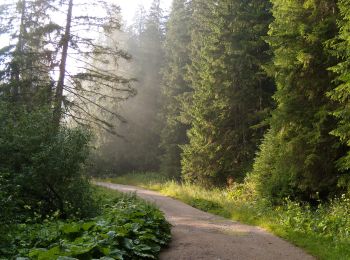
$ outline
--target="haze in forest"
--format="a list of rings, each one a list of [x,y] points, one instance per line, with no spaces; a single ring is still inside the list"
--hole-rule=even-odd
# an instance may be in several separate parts
[[[156,257],[161,246],[142,246],[126,237],[122,238],[124,249],[115,251],[113,244],[101,247],[89,242],[90,247],[79,245],[76,255],[60,246],[64,232],[84,233],[94,227],[96,222],[107,223],[114,222],[113,213],[102,210],[92,179],[123,180],[152,183],[196,207],[227,216],[239,216],[251,223],[272,223],[270,227],[300,245],[309,240],[308,247],[315,247],[314,241],[324,241],[316,248],[311,248],[309,252],[334,252],[330,259],[348,259],[349,252],[350,162],[350,0],[214,0],[147,0],[142,1],[124,0],[0,0],[0,233],[6,235],[0,238],[0,258],[8,259],[35,256],[41,259],[51,259],[44,254],[72,257],[82,255],[91,258],[107,256],[133,258],[133,250],[140,255]],[[52,224],[43,233],[56,236],[40,244],[36,239],[41,230]],[[110,231],[107,226],[102,237],[119,238],[118,229]],[[64,230],[55,234],[51,229],[58,221]],[[96,221],[86,226],[80,223],[88,218]],[[65,222],[78,221],[71,227],[65,228]],[[170,238],[165,223],[165,242]],[[9,249],[5,245],[16,245]]]
[[[152,0],[131,0],[133,1],[127,0],[112,0],[110,1],[115,1],[120,7],[122,16],[128,25],[132,24],[135,16],[136,10],[141,6],[142,6],[147,10],[149,9],[152,3]],[[160,2],[160,6],[165,13],[169,13],[171,6],[172,0],[161,0]]]

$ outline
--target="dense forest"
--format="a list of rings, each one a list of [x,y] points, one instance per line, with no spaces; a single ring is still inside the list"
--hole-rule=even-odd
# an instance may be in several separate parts
[[[135,59],[131,63],[131,75],[139,80],[134,86],[138,94],[120,105],[120,112],[129,124],[119,127],[122,137],[108,136],[97,151],[103,167],[96,170],[99,174],[108,173],[119,175],[134,171],[158,171],[167,176],[208,187],[225,186],[229,182],[255,182],[258,193],[277,203],[287,197],[297,200],[312,202],[345,193],[349,186],[349,170],[348,101],[348,30],[349,22],[347,1],[227,1],[175,0],[168,18],[162,20],[163,14],[158,1],[154,2],[149,14],[140,9],[133,25],[126,32],[126,47]]]
[[[225,185],[229,178],[242,183],[247,175],[246,181],[254,181],[261,195],[275,201],[288,197],[308,201],[344,193],[348,188],[348,149],[347,123],[348,52],[349,46],[347,40],[349,21],[347,15],[348,7],[346,1],[290,1],[228,1],[212,2],[194,1],[174,1],[173,8],[168,24],[165,47],[167,68],[163,78],[165,96],[170,100],[163,113],[167,119],[161,142],[165,150],[162,166],[181,165],[176,171],[186,180],[206,185]],[[175,131],[181,138],[172,141],[168,136]],[[185,49],[173,39],[177,39],[188,45]],[[176,131],[172,127],[175,121],[180,130]],[[188,37],[184,38],[184,28],[188,29]],[[178,17],[187,13],[187,20]],[[174,158],[171,162],[166,162],[167,157]],[[171,149],[176,144],[181,150]]]
[[[35,234],[20,244],[24,247],[7,248],[6,244],[13,243],[24,229],[8,232],[18,223],[34,225],[48,221],[75,221],[79,221],[113,214],[99,204],[99,196],[91,183],[91,177],[100,178],[126,175],[131,172],[142,172],[146,175],[155,172],[173,181],[197,185],[206,189],[238,187],[242,193],[249,192],[275,206],[283,205],[286,200],[315,206],[350,195],[350,2],[346,0],[173,0],[170,12],[162,10],[160,0],[154,0],[148,11],[140,5],[131,24],[123,23],[119,7],[107,1],[59,0],[19,0],[0,5],[0,229],[9,234],[0,240],[0,258],[32,254],[40,259],[42,251],[30,251],[28,247],[40,244],[42,248],[55,238],[47,237],[47,241],[34,241]],[[78,257],[88,253],[93,257],[109,256],[98,245],[89,251],[79,251]],[[169,228],[164,221],[154,217],[164,227],[159,239],[161,245],[167,244]],[[157,244],[144,252],[135,246],[136,256],[142,258],[142,254],[158,254],[160,248]],[[132,258],[131,248],[117,253]],[[141,203],[129,198],[130,203]]]

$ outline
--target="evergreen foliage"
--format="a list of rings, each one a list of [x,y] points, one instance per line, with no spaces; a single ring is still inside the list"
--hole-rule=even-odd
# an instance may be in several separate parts
[[[316,1],[312,0],[298,1],[273,0],[273,15],[275,19],[270,26],[269,35],[267,39],[274,53],[273,61],[267,70],[274,76],[277,86],[277,90],[274,96],[277,106],[269,122],[271,127],[264,139],[254,165],[254,172],[260,193],[264,195],[273,201],[279,201],[286,196],[294,199],[315,200],[325,197],[336,190],[336,186],[339,175],[334,163],[342,153],[341,146],[334,136],[329,135],[336,121],[330,114],[334,107],[333,103],[326,97],[326,93],[334,87],[333,81],[335,75],[327,69],[336,63],[336,59],[331,56],[325,44],[337,34],[336,20],[338,16],[336,1]]]
[[[0,21],[1,23],[1,29],[0,34],[9,39],[10,43],[7,45],[3,43],[1,46],[0,55],[1,64],[0,71],[0,91],[2,98],[20,105],[25,105],[29,108],[42,105],[48,104],[52,97],[53,91],[49,73],[51,65],[53,66],[57,51],[48,48],[45,39],[58,33],[59,26],[49,21],[46,13],[51,7],[49,2],[41,1],[22,0],[14,4],[12,3],[0,5],[1,13]]]
[[[72,0],[59,1],[53,0],[44,1],[38,0],[19,0],[14,3],[0,5],[1,18],[0,16],[1,28],[0,33],[5,39],[9,38],[9,44],[3,44],[0,53],[0,59],[2,63],[0,69],[0,93],[15,102],[24,104],[29,108],[38,105],[49,105],[53,107],[54,119],[56,126],[65,118],[69,117],[81,125],[97,125],[111,131],[115,125],[92,113],[88,106],[92,106],[101,113],[114,115],[114,120],[124,121],[118,114],[107,109],[102,102],[97,102],[88,95],[92,93],[100,99],[111,102],[120,101],[121,97],[126,98],[134,93],[130,83],[130,79],[124,78],[112,71],[101,68],[97,68],[90,62],[93,59],[105,64],[112,62],[116,63],[121,59],[130,59],[130,55],[120,49],[117,45],[107,46],[99,41],[98,33],[101,37],[107,37],[114,31],[120,28],[119,8],[113,4],[101,1],[97,4],[92,1],[87,1],[86,14],[82,16],[75,13],[75,8],[81,5]],[[104,95],[102,89],[107,89],[113,90],[110,95]],[[90,12],[95,8],[99,8],[100,16]],[[87,32],[91,33],[95,30],[95,36],[86,36]],[[74,64],[75,69],[71,69],[67,64]],[[62,18],[62,14],[66,19],[57,19],[57,15]],[[94,86],[86,88],[86,84]]]
[[[339,22],[340,32],[335,39],[331,42],[335,56],[340,58],[341,61],[335,66],[331,68],[338,76],[336,83],[337,83],[337,87],[328,93],[332,100],[336,101],[339,106],[337,108],[333,113],[338,120],[337,128],[331,132],[340,139],[342,143],[346,144],[349,148],[350,144],[350,109],[349,105],[350,99],[350,29],[350,1],[339,0],[338,3],[341,15]],[[350,152],[347,148],[347,154],[336,162],[339,170],[345,173],[339,181],[339,186],[350,188],[350,178],[349,174],[350,164]]]
[[[191,16],[192,12],[191,3],[185,0],[173,0],[172,9],[167,24],[166,37],[164,46],[165,56],[165,63],[163,71],[163,104],[162,117],[164,121],[161,136],[161,147],[164,151],[161,160],[160,170],[168,176],[176,177],[180,177],[181,171],[180,156],[181,152],[180,145],[187,143],[187,138],[186,134],[188,127],[185,121],[181,118],[184,112],[183,102],[191,90],[188,80],[186,78],[187,70],[187,66],[191,63],[190,58],[189,47],[191,40],[190,32],[191,26]]]
[[[188,105],[191,128],[188,133],[189,143],[183,146],[182,163],[182,172],[185,179],[207,185],[224,183],[226,179],[230,177],[236,180],[242,179],[244,172],[250,169],[257,145],[264,131],[255,126],[261,122],[263,112],[271,106],[271,96],[273,89],[273,82],[267,78],[261,67],[269,58],[267,45],[262,38],[266,33],[271,17],[269,10],[270,5],[268,1],[225,1],[213,2],[194,0],[192,4],[194,12],[191,51],[191,64],[189,73],[190,81],[194,90],[192,99]]]

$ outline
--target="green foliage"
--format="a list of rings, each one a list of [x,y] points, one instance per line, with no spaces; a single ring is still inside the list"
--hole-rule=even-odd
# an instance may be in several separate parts
[[[170,225],[166,222],[162,213],[153,206],[138,199],[132,195],[118,195],[114,192],[103,191],[104,197],[99,199],[104,204],[101,215],[91,219],[76,221],[61,221],[53,219],[49,219],[40,224],[21,224],[17,226],[13,226],[11,231],[0,238],[0,259],[4,258],[23,257],[26,259],[58,259],[156,259],[160,249],[168,243],[170,239]]]
[[[52,124],[52,112],[48,109],[39,109],[28,112],[24,108],[14,107],[2,102],[0,112],[0,205],[2,209],[0,213],[0,220],[7,222],[29,217],[44,216],[58,211],[61,217],[76,216],[87,216],[95,210],[94,201],[91,197],[90,186],[83,173],[83,166],[88,155],[89,147],[89,135],[81,129],[71,129],[63,126],[56,130]]]
[[[331,43],[334,55],[342,60],[335,66],[330,69],[337,74],[337,87],[328,93],[332,100],[337,102],[340,106],[332,113],[338,118],[338,127],[331,132],[340,139],[342,143],[346,144],[349,148],[350,144],[350,111],[349,107],[350,93],[350,55],[349,51],[350,45],[350,5],[349,1],[340,0],[338,4],[340,10],[341,16],[339,20],[340,33]],[[350,190],[350,180],[349,176],[350,162],[350,153],[348,148],[347,150],[347,154],[338,161],[337,165],[339,169],[345,173],[338,185],[349,188]]]
[[[161,133],[161,147],[164,151],[161,160],[160,170],[167,175],[179,178],[181,173],[180,155],[181,151],[179,146],[187,142],[187,138],[186,133],[188,126],[181,117],[185,113],[183,105],[184,100],[189,94],[191,90],[189,83],[185,76],[187,72],[187,67],[190,63],[189,45],[191,40],[190,33],[192,9],[191,4],[184,0],[175,0],[172,5],[172,9],[167,24],[167,32],[164,46],[165,54],[165,67],[163,70],[163,92],[164,106],[162,110],[162,117],[164,120],[164,126]]]
[[[50,104],[53,92],[52,85],[53,81],[50,77],[50,66],[52,66],[54,57],[58,54],[54,48],[48,48],[46,39],[51,36],[52,38],[59,31],[60,27],[52,22],[48,24],[47,18],[44,13],[38,10],[50,10],[51,1],[44,1],[20,0],[0,4],[1,14],[0,22],[1,26],[0,34],[5,39],[12,38],[11,42],[2,41],[0,53],[1,66],[0,69],[0,88],[1,98],[16,102],[22,105],[25,104],[32,107]]]
[[[189,104],[187,113],[191,123],[191,128],[188,133],[189,143],[183,146],[182,161],[182,170],[183,176],[186,180],[208,185],[225,183],[227,177],[231,177],[237,180],[241,180],[245,172],[250,169],[257,145],[265,129],[258,127],[271,104],[271,96],[274,88],[272,82],[262,70],[262,65],[269,59],[268,48],[262,37],[266,35],[271,16],[269,11],[270,5],[268,1],[227,1],[211,2],[198,0],[192,2],[194,11],[191,50],[191,63],[189,67],[189,76],[193,89],[193,97]]]
[[[272,64],[266,66],[269,73],[274,76],[277,86],[277,91],[274,96],[278,107],[272,112],[272,117],[269,121],[271,128],[265,137],[255,162],[253,170],[260,193],[275,202],[280,202],[286,197],[315,202],[319,196],[324,199],[330,194],[336,192],[336,186],[339,175],[334,163],[342,155],[342,148],[338,140],[329,134],[335,122],[330,113],[334,108],[334,104],[326,97],[326,93],[334,87],[333,80],[335,75],[327,69],[337,61],[331,55],[325,44],[337,34],[336,20],[338,16],[337,7],[334,1],[296,1],[274,0],[272,12],[275,19],[270,26],[269,35],[267,39],[274,53]]]

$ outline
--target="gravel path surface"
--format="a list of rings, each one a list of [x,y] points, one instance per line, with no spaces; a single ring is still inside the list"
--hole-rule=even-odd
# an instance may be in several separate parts
[[[172,231],[172,241],[167,249],[162,252],[160,256],[160,260],[195,260],[199,259],[212,260],[282,260],[315,259],[302,250],[258,227],[249,226],[201,211],[179,201],[165,196],[153,191],[146,190],[138,187],[98,182],[95,184],[123,192],[135,192],[140,197],[155,204],[164,212],[167,219],[173,226]]]

